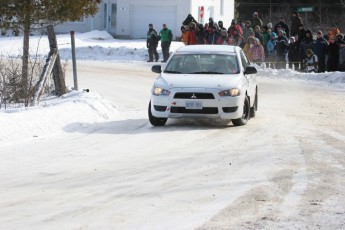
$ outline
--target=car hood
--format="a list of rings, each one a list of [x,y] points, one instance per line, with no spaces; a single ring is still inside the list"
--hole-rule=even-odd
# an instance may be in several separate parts
[[[234,87],[239,87],[241,80],[241,74],[222,75],[218,74],[165,74],[163,73],[157,78],[156,83],[163,86],[163,85],[167,86],[167,89],[172,88],[184,88],[188,87],[199,88],[213,88],[224,89]]]

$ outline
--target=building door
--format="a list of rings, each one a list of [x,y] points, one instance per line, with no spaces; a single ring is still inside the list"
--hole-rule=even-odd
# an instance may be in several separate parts
[[[109,15],[109,23],[108,32],[113,35],[117,34],[116,33],[117,21],[117,5],[116,1],[115,3],[112,2],[110,3],[109,12],[110,10]]]
[[[117,1],[111,0],[113,1],[107,1],[104,3],[103,10],[103,29],[107,31],[111,34],[114,35],[116,34],[117,20]]]

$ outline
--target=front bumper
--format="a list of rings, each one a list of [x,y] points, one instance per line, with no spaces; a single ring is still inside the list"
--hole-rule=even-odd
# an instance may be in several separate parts
[[[163,118],[177,118],[181,117],[192,118],[211,118],[232,119],[236,119],[242,117],[244,100],[244,95],[242,95],[235,97],[226,96],[220,97],[218,89],[192,88],[180,88],[171,90],[171,94],[168,96],[158,96],[152,95],[151,100],[151,112],[153,116]],[[194,103],[203,105],[196,109],[191,109],[186,107],[186,103]]]

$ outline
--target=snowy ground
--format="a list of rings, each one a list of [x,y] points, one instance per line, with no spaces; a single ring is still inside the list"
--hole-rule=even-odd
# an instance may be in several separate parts
[[[0,194],[0,229],[272,229],[345,229],[345,188],[343,180],[345,173],[345,123],[344,119],[345,91],[345,74],[340,72],[316,74],[304,74],[288,70],[259,69],[258,77],[261,86],[258,116],[250,121],[247,126],[238,128],[207,121],[169,121],[165,128],[153,128],[147,122],[147,106],[151,85],[155,76],[150,70],[144,40],[116,40],[104,32],[95,31],[76,35],[78,74],[81,88],[91,88],[90,92],[74,91],[60,98],[51,97],[32,108],[10,108],[0,111],[0,155],[1,159]],[[17,57],[21,55],[21,37],[0,38],[0,53],[5,57]],[[49,47],[45,37],[31,37],[32,50],[43,56],[47,54]],[[70,35],[58,35],[61,58],[70,62]],[[69,65],[66,80],[71,88],[73,81]],[[177,49],[182,43],[174,42],[171,50]]]

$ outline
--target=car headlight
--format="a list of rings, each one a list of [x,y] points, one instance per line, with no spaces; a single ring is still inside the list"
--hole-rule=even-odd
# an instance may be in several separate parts
[[[224,90],[220,92],[219,93],[220,96],[229,96],[233,97],[241,95],[240,94],[240,90],[238,88],[234,88],[232,89]]]
[[[152,89],[152,94],[158,96],[162,95],[169,96],[171,92],[168,90],[158,87],[155,87],[155,85]]]

